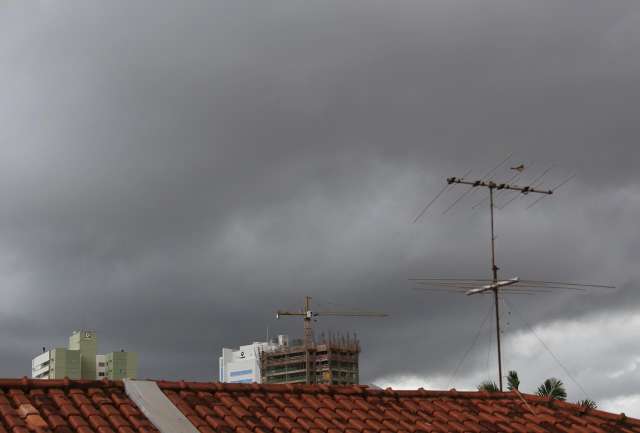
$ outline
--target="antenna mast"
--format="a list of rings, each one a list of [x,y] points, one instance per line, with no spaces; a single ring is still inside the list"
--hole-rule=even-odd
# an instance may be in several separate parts
[[[448,185],[457,184],[469,185],[473,188],[481,187],[489,189],[491,240],[491,268],[493,284],[488,288],[493,291],[495,306],[496,328],[498,366],[499,387],[501,392],[503,389],[503,381],[501,351],[500,318],[499,307],[499,290],[503,285],[499,284],[498,275],[499,268],[496,264],[495,251],[494,201],[494,190],[508,190],[517,191],[523,194],[527,194],[531,193],[549,195],[553,194],[553,190],[545,190],[537,189],[531,186],[522,186],[506,183],[497,183],[491,180],[487,181],[482,180],[468,181],[463,178],[451,177],[447,179]]]
[[[527,206],[527,210],[544,198],[552,194],[576,175],[572,175],[551,189],[542,189],[538,188],[541,179],[550,171],[553,166],[549,167],[525,186],[520,186],[512,183],[520,174],[513,175],[507,182],[496,182],[490,179],[493,173],[509,159],[510,155],[486,174],[479,180],[470,181],[465,179],[469,172],[461,177],[447,177],[447,184],[425,207],[412,222],[417,222],[440,196],[455,184],[466,185],[470,187],[450,205],[442,214],[445,214],[466,196],[476,191],[479,187],[489,189],[489,195],[472,207],[476,208],[488,199],[490,206],[491,249],[491,279],[447,278],[411,278],[410,280],[426,286],[415,288],[416,290],[441,291],[470,295],[481,294],[493,294],[495,307],[499,386],[502,392],[503,386],[499,300],[499,294],[533,295],[539,293],[550,293],[556,290],[584,292],[592,288],[615,289],[614,285],[590,284],[586,283],[521,279],[517,277],[500,280],[497,275],[500,268],[496,265],[495,248],[495,241],[494,208],[502,209],[517,198],[530,194],[538,194],[540,197]],[[495,206],[496,189],[498,193],[505,191],[514,191],[519,193],[501,206]],[[525,169],[524,164],[509,168],[520,173]]]

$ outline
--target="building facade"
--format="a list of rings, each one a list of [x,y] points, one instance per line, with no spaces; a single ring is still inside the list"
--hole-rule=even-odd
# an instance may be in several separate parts
[[[359,384],[359,359],[360,347],[357,338],[348,336],[331,336],[327,338],[322,337],[320,342],[307,349],[301,340],[295,340],[290,343],[287,335],[279,335],[277,339],[266,342],[257,342],[241,346],[237,349],[223,348],[219,361],[218,380],[225,383],[304,383],[338,385]]]
[[[99,379],[107,377],[106,372],[107,371],[106,366],[106,355],[96,355],[96,377]]]
[[[66,348],[56,348],[39,355],[32,360],[32,377],[40,379],[58,379],[66,377],[73,379],[81,379],[81,359],[80,352],[75,350],[70,350]]]
[[[96,366],[97,344],[97,336],[95,331],[85,330],[78,330],[73,332],[69,338],[68,351],[78,351],[80,355],[80,370],[82,379],[97,379]]]
[[[73,331],[69,339],[68,348],[54,348],[33,358],[32,363],[32,378],[43,379],[58,379],[67,377],[71,379],[88,379],[92,380],[106,378],[114,380],[137,377],[138,363],[138,354],[134,352],[113,352],[102,355],[97,354],[97,336],[95,331],[85,330]]]
[[[335,385],[350,385],[359,383],[359,358],[360,348],[358,340],[354,337],[344,336],[332,336],[306,349],[301,340],[293,344],[262,351],[259,356],[260,361],[261,383],[305,383]]]
[[[135,379],[137,375],[138,367],[138,354],[134,352],[129,352],[122,351],[118,352],[111,352],[104,355],[105,363],[105,377],[112,380],[118,380],[126,378]]]
[[[288,345],[288,337],[285,335],[279,335],[276,339],[266,342],[255,342],[251,344],[241,346],[237,349],[225,348],[222,349],[222,356],[219,357],[219,362],[218,381],[228,383],[261,383],[262,376],[260,372],[260,353],[266,351],[274,350]]]

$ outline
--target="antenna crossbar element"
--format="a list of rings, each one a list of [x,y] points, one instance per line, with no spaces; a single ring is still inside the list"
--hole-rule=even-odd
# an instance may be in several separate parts
[[[550,293],[562,290],[574,292],[586,292],[591,289],[615,289],[615,286],[589,283],[550,281],[532,280],[516,278],[504,281],[499,281],[497,285],[492,284],[492,280],[484,279],[465,279],[443,278],[414,278],[409,280],[421,285],[414,290],[435,291],[444,291],[474,294],[482,292],[486,293],[490,292],[493,288],[499,288],[502,293],[523,293],[527,292],[540,293]]]
[[[464,294],[468,295],[472,295],[499,289],[499,288],[509,286],[518,283],[519,279],[520,278],[516,277],[508,280],[498,281],[491,284],[485,285],[478,288],[470,289]]]
[[[522,186],[506,183],[499,183],[492,181],[482,181],[484,180],[469,181],[462,178],[452,177],[446,179],[449,185],[454,184],[460,184],[469,185],[473,187],[484,187],[497,190],[512,190],[521,192],[522,194],[537,193],[550,195],[553,194],[553,190],[544,190],[536,188],[532,186]]]
[[[371,312],[367,312],[363,311],[363,312],[356,311],[350,312],[346,311],[342,312],[336,311],[321,311],[313,313],[314,317],[319,316],[347,317],[387,317],[388,315],[383,313]]]

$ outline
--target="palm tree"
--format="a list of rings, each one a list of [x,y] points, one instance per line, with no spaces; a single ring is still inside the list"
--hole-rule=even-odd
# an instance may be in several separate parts
[[[566,400],[567,394],[562,381],[556,378],[549,378],[544,381],[537,389],[537,395],[559,400]]]
[[[596,409],[597,407],[597,403],[593,400],[589,399],[585,399],[577,402],[577,404],[586,408],[591,409]]]
[[[499,391],[498,387],[494,381],[488,380],[484,381],[477,387],[479,391],[495,392]]]
[[[509,391],[518,390],[519,388],[520,382],[517,371],[512,370],[508,372],[507,379],[507,388]]]

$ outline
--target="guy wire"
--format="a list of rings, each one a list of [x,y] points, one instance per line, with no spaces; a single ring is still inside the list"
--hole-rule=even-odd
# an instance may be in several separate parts
[[[532,327],[514,306],[514,305],[509,302],[505,299],[512,311],[516,313],[520,318],[529,330],[536,338],[552,357],[565,373],[577,386],[587,398],[593,400],[590,396],[586,391],[562,363],[558,358],[544,342],[534,330]]]
[[[450,377],[448,381],[448,386],[452,385],[455,378],[460,368],[470,353],[473,349],[478,340],[485,325],[490,316],[493,309],[491,305],[481,324],[471,344],[467,349],[460,361],[458,363],[454,371]]]

